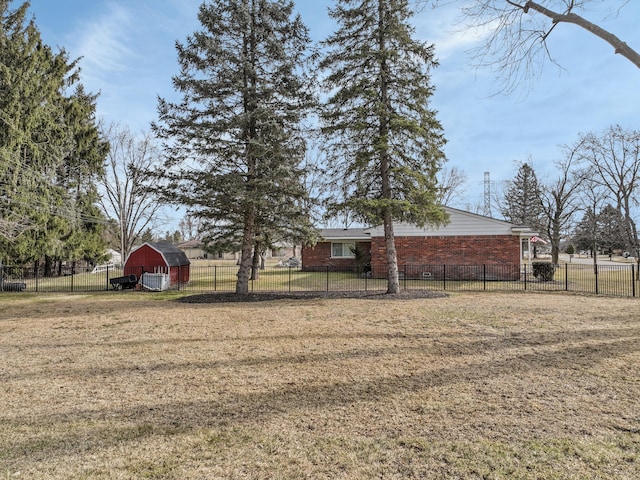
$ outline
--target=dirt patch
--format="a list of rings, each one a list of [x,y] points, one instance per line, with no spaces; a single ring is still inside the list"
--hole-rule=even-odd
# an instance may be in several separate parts
[[[379,300],[402,300],[436,298],[449,297],[447,293],[439,291],[417,290],[403,290],[396,294],[389,294],[377,291],[375,292],[359,291],[351,292],[297,292],[293,293],[271,292],[258,292],[246,294],[239,294],[226,292],[201,294],[185,296],[175,300],[181,303],[226,303],[249,302],[262,302],[280,300],[336,299],[356,299]]]

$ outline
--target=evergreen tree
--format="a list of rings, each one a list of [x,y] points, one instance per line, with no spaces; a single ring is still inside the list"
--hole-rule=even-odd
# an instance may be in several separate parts
[[[181,103],[159,100],[159,122],[153,126],[155,131],[164,140],[168,160],[159,175],[169,178],[169,186],[162,191],[166,198],[188,205],[193,215],[201,220],[206,240],[240,245],[241,257],[236,288],[237,293],[247,293],[256,238],[260,232],[279,233],[293,227],[312,232],[309,217],[302,207],[306,192],[302,184],[303,173],[301,169],[305,146],[300,124],[313,102],[310,85],[303,69],[310,38],[299,16],[293,16],[293,2],[286,0],[216,0],[201,5],[198,16],[203,29],[189,36],[185,44],[177,43],[177,49],[181,72],[174,79],[175,88],[183,95]]]
[[[106,151],[95,123],[95,97],[86,94],[78,83],[79,77],[76,61],[70,61],[64,49],[56,54],[41,41],[40,35],[33,21],[26,22],[28,2],[15,10],[9,10],[9,2],[0,0],[0,87],[3,94],[0,98],[0,196],[6,200],[0,208],[0,224],[21,225],[24,231],[18,236],[6,235],[6,239],[0,239],[0,256],[5,256],[19,263],[44,258],[49,264],[64,257],[72,260],[98,256],[102,250],[100,226],[102,221],[94,207],[95,197],[95,177],[101,168],[104,155]],[[76,90],[71,96],[66,94],[75,84]]]
[[[54,185],[63,195],[65,212],[58,212],[65,220],[65,226],[56,234],[63,242],[62,253],[58,260],[78,260],[97,261],[104,253],[106,242],[104,238],[106,222],[97,206],[98,196],[96,184],[102,170],[105,157],[109,149],[109,145],[102,137],[95,120],[95,103],[97,96],[86,93],[80,84],[72,95],[62,99],[64,109],[62,161],[58,166]]]
[[[604,248],[612,250],[623,250],[629,248],[626,238],[624,223],[624,219],[617,209],[608,203],[602,210],[598,216],[598,225],[600,232],[600,239]]]
[[[515,178],[510,183],[504,195],[504,203],[502,209],[502,214],[506,220],[514,224],[527,226],[541,232],[545,231],[544,212],[542,200],[542,194],[534,169],[527,163],[523,163],[519,168]],[[534,243],[534,258],[537,257],[537,251]]]
[[[155,242],[153,233],[150,228],[147,228],[142,234],[140,238],[140,243],[142,243]]]
[[[543,207],[541,201],[541,190],[539,186],[535,172],[527,162],[520,165],[514,180],[510,181],[507,189],[504,195],[504,201],[501,211],[504,218],[508,221],[515,224],[528,226],[535,229],[540,229],[542,224]]]
[[[601,232],[598,223],[598,217],[592,208],[587,208],[582,218],[576,226],[573,234],[572,241],[578,250],[590,251],[594,253],[596,252],[598,247],[601,243],[600,234]]]
[[[336,7],[329,11],[338,24],[338,30],[323,43],[329,49],[320,66],[327,72],[325,86],[330,95],[323,112],[323,132],[327,135],[328,173],[335,187],[330,211],[350,211],[365,222],[384,225],[388,283],[388,293],[396,293],[400,290],[394,234],[394,221],[407,221],[420,225],[445,223],[446,215],[437,203],[438,192],[436,174],[445,158],[441,149],[445,142],[436,113],[428,107],[433,90],[430,81],[430,69],[436,66],[433,46],[413,39],[413,29],[408,22],[413,14],[407,0],[338,0]]]
[[[611,204],[607,204],[598,214],[594,213],[593,209],[588,208],[580,222],[576,226],[573,236],[573,242],[579,250],[591,250],[595,252],[599,249],[603,249],[620,250],[628,248],[624,226],[624,219],[617,210]]]
[[[9,1],[0,1],[0,86],[2,93],[0,100],[0,185],[6,201],[2,214],[3,221],[21,223],[28,228],[24,234],[3,243],[2,248],[3,254],[15,260],[33,257],[33,253],[42,250],[48,242],[47,230],[43,229],[50,218],[48,206],[57,204],[57,195],[51,188],[51,179],[55,172],[55,163],[59,138],[58,121],[61,114],[59,95],[70,68],[63,54],[57,56],[41,42],[39,34],[33,22],[26,22],[28,4],[24,4],[14,11],[9,10]]]

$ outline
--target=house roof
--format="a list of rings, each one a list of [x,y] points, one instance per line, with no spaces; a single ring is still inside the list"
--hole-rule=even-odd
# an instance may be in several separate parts
[[[197,239],[193,239],[193,240],[186,241],[181,243],[176,246],[179,248],[202,248],[203,246],[202,241],[201,241]]]
[[[320,230],[320,235],[323,239],[328,240],[371,240],[371,234],[366,232],[367,228],[328,228]]]
[[[147,242],[131,252],[130,256],[140,249],[144,247],[145,245],[157,251],[163,258],[167,266],[171,267],[176,266],[181,266],[190,265],[190,262],[184,251],[181,250],[172,244],[167,242],[156,242],[158,243]]]
[[[407,223],[394,223],[394,232],[395,236],[469,236],[492,235],[513,235],[528,238],[539,234],[527,226],[517,225],[504,221],[449,207],[442,207],[449,216],[449,223],[442,226],[430,226],[420,227]],[[322,237],[326,240],[362,240],[384,236],[384,226],[375,226],[367,228],[341,229],[325,229],[321,230]]]

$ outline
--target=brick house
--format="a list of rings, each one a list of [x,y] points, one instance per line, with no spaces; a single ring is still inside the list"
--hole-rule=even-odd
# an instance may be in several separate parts
[[[446,226],[420,228],[413,225],[401,223],[394,225],[395,242],[400,273],[415,278],[436,278],[444,276],[462,278],[479,278],[489,268],[491,277],[506,279],[519,278],[520,266],[530,250],[530,238],[538,234],[526,227],[448,207],[443,207],[449,216],[450,222]],[[314,246],[304,246],[302,250],[302,269],[309,271],[331,269],[348,271],[357,267],[354,251],[365,252],[370,258],[370,267],[374,276],[386,276],[386,262],[383,226],[369,228],[321,229],[322,240]]]

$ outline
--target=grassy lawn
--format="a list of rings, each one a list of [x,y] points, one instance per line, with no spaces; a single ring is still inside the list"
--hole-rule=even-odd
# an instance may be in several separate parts
[[[180,304],[175,293],[106,292],[93,294],[0,294],[0,478],[75,479],[215,479],[365,479],[369,478],[500,479],[635,479],[640,473],[640,300],[537,293],[451,293],[449,297],[426,299],[287,299],[264,302],[204,304]]]
[[[471,291],[559,291],[627,297],[640,297],[640,282],[633,280],[634,272],[625,264],[599,266],[597,278],[592,265],[585,264],[561,265],[556,269],[554,280],[549,282],[539,281],[529,272],[518,279],[505,281],[494,281],[491,271],[483,281],[482,266],[472,267],[476,269],[479,280],[460,279],[451,274],[453,266],[449,267],[449,276],[444,279],[439,274],[429,279],[408,275],[400,279],[401,288],[412,290],[445,290],[450,292]],[[285,292],[318,291],[386,291],[387,283],[384,278],[366,278],[355,273],[331,271],[301,271],[297,269],[275,268],[272,262],[266,270],[260,270],[258,280],[250,281],[249,290],[256,292],[272,291]],[[10,278],[6,281],[25,282],[27,292],[51,293],[56,292],[76,293],[104,291],[110,289],[109,279],[124,275],[122,269],[111,269],[107,272],[95,274],[83,271],[72,275],[31,278]],[[194,262],[190,269],[190,280],[188,284],[175,285],[171,288],[193,292],[234,292],[236,285],[238,267],[232,262],[218,263],[200,260]],[[437,269],[443,266],[430,266]]]

